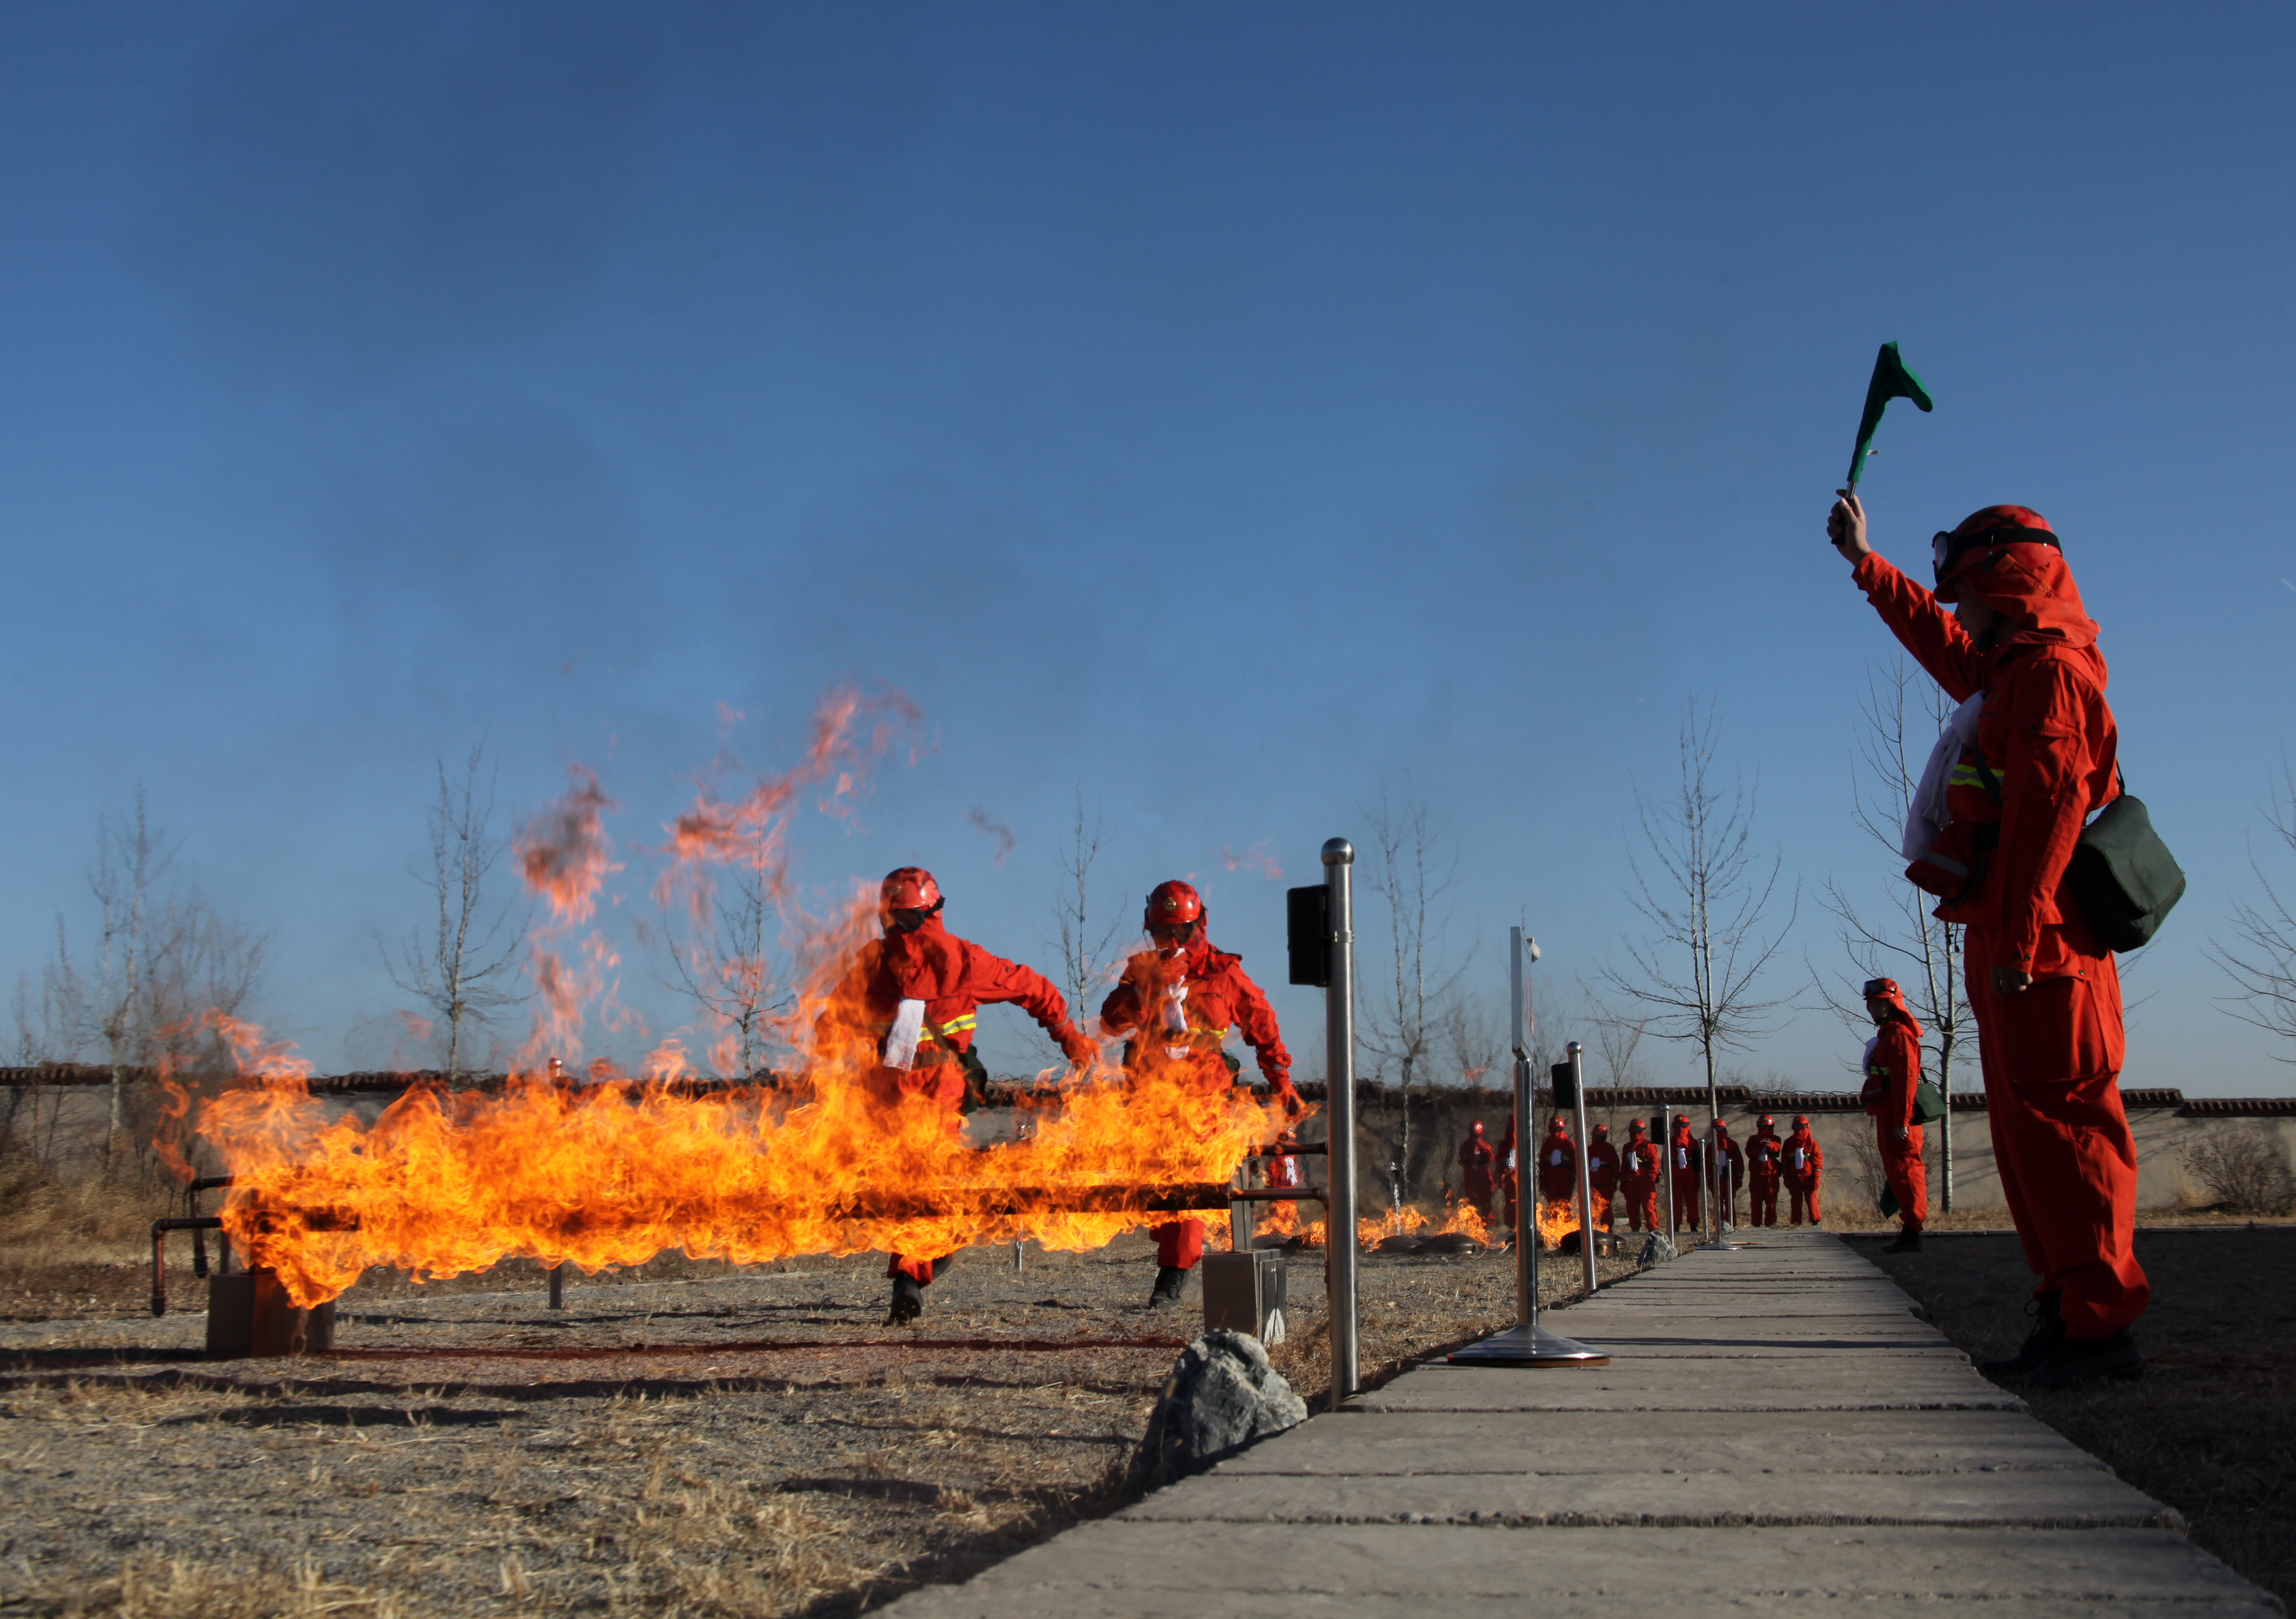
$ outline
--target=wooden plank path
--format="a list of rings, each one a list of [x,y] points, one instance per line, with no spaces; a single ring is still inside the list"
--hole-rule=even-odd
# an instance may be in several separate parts
[[[1896,1616],[1952,1601],[1987,1601],[2018,1615],[2261,1615],[2282,1611],[2275,1598],[2185,1541],[2177,1515],[2122,1483],[1979,1374],[1887,1278],[1828,1234],[1787,1229],[1751,1234],[1737,1252],[1696,1251],[1547,1319],[1552,1328],[1612,1352],[1609,1367],[1554,1370],[1426,1366],[1106,1519],[1077,1527],[960,1585],[914,1591],[887,1610],[903,1619],[1328,1615],[1559,1616],[1713,1611]]]

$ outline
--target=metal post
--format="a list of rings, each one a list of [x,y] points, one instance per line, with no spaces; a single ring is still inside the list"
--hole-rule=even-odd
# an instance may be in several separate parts
[[[1325,1237],[1331,1351],[1331,1408],[1337,1411],[1359,1384],[1357,1270],[1355,1051],[1351,870],[1355,850],[1346,839],[1333,837],[1323,846],[1322,859],[1326,870],[1331,954],[1326,1003],[1328,1192]]]
[[[1254,1204],[1248,1201],[1231,1202],[1229,1208],[1231,1252],[1248,1253],[1253,1248],[1256,1223]],[[1258,1178],[1255,1161],[1247,1157],[1240,1170],[1243,1190],[1252,1189]],[[1019,1269],[1020,1241],[1015,1238],[1015,1269]]]
[[[547,1308],[554,1310],[563,1310],[563,1268],[562,1264],[549,1267],[546,1272],[547,1279]]]
[[[1515,1142],[1515,1232],[1519,1303],[1518,1324],[1527,1331],[1536,1329],[1538,1311],[1538,1258],[1539,1245],[1531,1127],[1534,1115],[1531,1067],[1528,1056],[1518,1053],[1515,1063],[1514,1129]]]
[[[1566,1046],[1574,1087],[1578,1202],[1581,1239],[1583,1286],[1589,1298],[1598,1291],[1595,1238],[1592,1225],[1592,1198],[1587,1146],[1588,1128],[1583,1075],[1582,1043],[1573,1040]]]
[[[1673,1135],[1673,1118],[1670,1105],[1663,1105],[1653,1113],[1654,1138],[1658,1147],[1665,1196],[1667,1235],[1669,1245],[1675,1244],[1677,1237],[1677,1217],[1675,1195],[1675,1176]]]
[[[1525,972],[1528,962],[1538,959],[1538,949],[1517,926],[1510,933],[1511,1039],[1515,1058],[1514,1121],[1516,1195],[1515,1241],[1518,1291],[1518,1326],[1453,1352],[1447,1359],[1452,1364],[1513,1367],[1594,1366],[1609,1364],[1607,1352],[1544,1329],[1538,1325],[1538,1229],[1534,1097]],[[1581,1185],[1586,1183],[1582,1154]]]

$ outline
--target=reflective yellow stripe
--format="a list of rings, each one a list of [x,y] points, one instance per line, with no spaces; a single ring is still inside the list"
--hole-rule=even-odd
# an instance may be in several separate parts
[[[937,1026],[937,1031],[945,1035],[977,1027],[977,1014],[967,1014]]]

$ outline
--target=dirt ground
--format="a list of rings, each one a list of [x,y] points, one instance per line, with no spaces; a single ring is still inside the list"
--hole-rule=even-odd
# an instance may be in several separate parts
[[[2136,1249],[2154,1288],[2148,1313],[2135,1329],[2149,1366],[2142,1382],[2057,1393],[2023,1391],[2036,1416],[2108,1463],[2127,1481],[2184,1513],[2194,1541],[2296,1607],[2296,1228],[2217,1222],[2176,1229],[2140,1229]],[[1885,1255],[1880,1237],[1848,1239],[1924,1305],[1941,1329],[1979,1360],[2012,1354],[2031,1326],[2021,1311],[2032,1284],[2013,1236],[1945,1234],[1929,1237],[1922,1254]]]
[[[923,1583],[955,1580],[1128,1496],[1128,1471],[1161,1379],[1202,1321],[1194,1284],[1184,1310],[1150,1311],[1152,1245],[1136,1236],[1092,1254],[971,1250],[936,1283],[915,1328],[886,1328],[882,1259],[866,1256],[742,1270],[678,1260],[568,1284],[564,1311],[545,1309],[541,1275],[523,1262],[429,1286],[371,1277],[339,1302],[338,1353],[323,1359],[203,1363],[203,1287],[182,1270],[169,1278],[176,1314],[149,1317],[147,1270],[125,1262],[0,1263],[0,1615],[272,1619],[274,1615],[846,1615]],[[1512,1320],[1513,1260],[1488,1256],[1365,1257],[1362,1276],[1363,1365],[1371,1377]],[[1320,1253],[1291,1260],[1292,1336],[1273,1357],[1316,1403],[1328,1380]],[[1575,1290],[1576,1265],[1547,1264],[1545,1293],[1557,1302]]]

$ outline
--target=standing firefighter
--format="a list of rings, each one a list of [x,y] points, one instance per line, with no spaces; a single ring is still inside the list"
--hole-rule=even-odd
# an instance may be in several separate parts
[[[1629,1231],[1656,1231],[1660,1219],[1657,1204],[1661,1170],[1661,1150],[1647,1135],[1644,1120],[1631,1120],[1628,1137],[1625,1144],[1620,1177],[1626,1200]]]
[[[1205,932],[1208,914],[1198,892],[1183,881],[1160,883],[1147,897],[1143,921],[1153,948],[1130,957],[1119,982],[1103,1002],[1101,1016],[1103,1033],[1126,1036],[1125,1067],[1136,1079],[1168,1079],[1200,1095],[1226,1094],[1236,1083],[1242,1064],[1223,1048],[1231,1028],[1250,1047],[1274,1095],[1293,1116],[1304,1109],[1290,1079],[1290,1060],[1267,997],[1242,969],[1240,957],[1212,949]],[[1160,1270],[1150,1298],[1152,1308],[1175,1303],[1203,1251],[1204,1222],[1193,1217],[1154,1226]]]
[[[1701,1192],[1704,1171],[1703,1147],[1693,1134],[1688,1115],[1677,1115],[1669,1152],[1677,1229],[1697,1229],[1701,1225]]]
[[[1462,1200],[1474,1209],[1479,1217],[1488,1225],[1495,1186],[1494,1168],[1497,1156],[1486,1138],[1484,1124],[1480,1121],[1472,1122],[1466,1139],[1463,1142],[1457,1156],[1462,1173]],[[1513,1155],[1512,1124],[1506,1146],[1510,1160]]]
[[[1095,1043],[1070,1023],[1065,999],[1054,983],[1026,966],[1003,959],[947,931],[940,919],[944,900],[931,874],[911,866],[890,872],[881,885],[880,916],[884,936],[863,946],[857,961],[831,994],[815,1028],[815,1054],[861,1072],[874,1104],[889,1112],[924,1107],[945,1116],[947,1130],[955,1134],[969,1096],[978,1098],[987,1081],[987,1071],[972,1049],[979,1006],[1015,1003],[1038,1023],[1072,1064],[1086,1064],[1097,1054]],[[894,1283],[889,1324],[915,1319],[939,1260],[894,1254],[886,1272]]]
[[[1592,1125],[1592,1137],[1587,1152],[1593,1222],[1597,1232],[1608,1232],[1612,1227],[1612,1204],[1619,1187],[1620,1166],[1617,1149],[1609,1138],[1609,1125],[1598,1122]]]
[[[2128,1328],[2147,1306],[2150,1286],[2133,1253],[2136,1156],[2117,1085],[2125,1049],[2117,963],[2074,904],[2060,901],[2070,859],[2088,819],[2117,795],[2117,727],[2104,695],[2108,671],[2058,538],[2038,512],[2013,505],[1985,507],[1933,541],[1934,592],[1922,588],[1869,547],[1863,506],[1845,492],[1828,517],[1828,537],[1854,567],[1853,579],[1901,643],[1961,705],[1919,795],[1908,841],[1908,877],[1940,898],[1937,916],[1965,926],[1965,984],[1978,1027],[1997,1170],[2035,1283],[2036,1327],[2017,1356],[1987,1368],[2054,1387],[2093,1377],[2134,1378],[2143,1365]]]
[[[1577,1192],[1577,1146],[1568,1133],[1564,1119],[1557,1114],[1550,1119],[1549,1130],[1539,1148],[1537,1176],[1540,1202],[1540,1224],[1543,1232],[1549,1225],[1577,1224],[1571,1214],[1571,1201]]]
[[[1777,1222],[1777,1203],[1784,1157],[1784,1146],[1775,1134],[1774,1116],[1765,1114],[1759,1117],[1756,1132],[1746,1145],[1750,1223],[1756,1227],[1775,1227]]]
[[[1915,1095],[1921,1074],[1921,1025],[1911,1014],[1895,981],[1878,977],[1864,984],[1864,999],[1878,1031],[1866,1047],[1861,1104],[1875,1122],[1876,1143],[1890,1189],[1897,1203],[1902,1230],[1889,1252],[1918,1252],[1927,1212],[1923,1127],[1915,1119]]]
[[[1784,1182],[1789,1195],[1791,1224],[1800,1226],[1807,1222],[1814,1226],[1821,1222],[1819,1194],[1823,1172],[1823,1152],[1810,1128],[1808,1115],[1796,1115],[1792,1130],[1784,1144]]]

